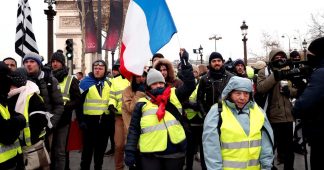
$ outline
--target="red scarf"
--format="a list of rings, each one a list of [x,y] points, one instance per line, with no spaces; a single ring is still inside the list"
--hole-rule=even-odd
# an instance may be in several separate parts
[[[169,85],[163,92],[162,94],[157,96],[153,96],[152,94],[148,93],[149,97],[151,98],[150,101],[155,104],[158,105],[158,111],[156,113],[157,117],[159,121],[163,118],[164,118],[165,112],[165,108],[168,101],[170,97],[171,92],[171,88]]]

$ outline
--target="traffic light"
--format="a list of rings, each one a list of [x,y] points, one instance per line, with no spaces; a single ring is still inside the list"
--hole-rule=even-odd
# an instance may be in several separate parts
[[[66,42],[66,56],[68,60],[72,60],[73,58],[73,39],[67,39]]]

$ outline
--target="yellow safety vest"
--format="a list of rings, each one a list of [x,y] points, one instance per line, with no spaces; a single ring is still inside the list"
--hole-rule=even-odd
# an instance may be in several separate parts
[[[190,108],[186,109],[185,108],[186,115],[187,113],[187,118],[190,120],[194,118],[197,115],[202,118],[202,117],[199,111],[196,111]],[[199,83],[196,87],[196,89],[194,90],[189,98],[189,102],[192,103],[196,103],[197,101],[196,102],[197,96],[197,92],[199,85]]]
[[[164,118],[159,121],[156,115],[158,109],[158,105],[154,104],[145,98],[142,98],[138,101],[147,103],[142,107],[142,115],[140,123],[141,129],[141,134],[139,140],[139,144],[140,152],[145,153],[165,151],[167,147],[168,136],[173,144],[178,144],[186,139],[185,132],[179,121],[169,112],[166,110]],[[175,94],[175,88],[172,88],[171,91],[170,101],[178,110],[182,115],[182,106],[179,101]]]
[[[32,95],[28,95],[27,97],[25,106],[24,111],[24,116],[26,120],[26,126],[23,130],[24,141],[25,141],[26,146],[31,146],[31,134],[29,126],[29,112],[28,114],[29,105],[30,97],[31,99]]]
[[[96,85],[94,85],[90,87],[85,99],[85,101],[83,105],[83,111],[85,115],[102,115],[103,113],[108,114],[109,114],[108,109],[108,107],[110,88],[107,82],[105,80],[104,85],[102,91],[102,96],[100,96],[96,87]]]
[[[24,141],[27,147],[32,145],[31,140],[31,134],[29,126],[29,111],[28,113],[29,108],[29,104],[30,98],[34,95],[32,94],[30,95],[28,95],[26,100],[26,104],[24,110],[24,116],[26,120],[26,127],[22,130],[23,134],[22,134],[24,137]],[[44,129],[39,136],[40,139],[42,137],[45,136],[46,132],[45,127]],[[43,98],[39,95],[35,94],[40,98],[43,102]]]
[[[69,92],[71,83],[73,78],[72,76],[68,75],[68,77],[67,75],[61,83],[59,83],[63,99],[64,103],[64,106],[68,100],[69,102],[70,100],[70,96]]]
[[[223,162],[223,170],[236,170],[240,169],[249,170],[261,170],[259,161],[261,149],[261,137],[262,139],[261,129],[264,124],[265,118],[262,112],[256,104],[250,110],[249,117],[250,115],[250,133],[247,135],[240,124],[235,117],[228,106],[223,102],[223,111],[221,114],[222,120],[222,124],[220,128],[221,133],[220,137],[221,145],[221,151]]]
[[[0,163],[6,162],[7,161],[13,158],[17,155],[17,153],[21,154],[22,152],[22,151],[19,140],[18,139],[12,144],[8,145],[4,145],[0,143]],[[10,114],[7,107],[5,107],[0,104],[0,108],[1,116],[6,120],[10,119]],[[3,128],[2,130],[4,130]]]
[[[121,115],[122,113],[121,106],[122,108],[122,92],[130,85],[129,81],[125,78],[121,78],[123,77],[121,75],[116,77],[112,79],[111,80],[111,89],[110,94],[109,105],[113,105],[118,111],[117,114]]]

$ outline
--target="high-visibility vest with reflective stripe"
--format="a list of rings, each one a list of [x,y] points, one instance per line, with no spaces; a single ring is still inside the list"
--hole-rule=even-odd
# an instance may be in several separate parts
[[[8,145],[4,145],[0,143],[0,163],[6,162],[7,161],[13,158],[17,155],[17,153],[21,154],[22,152],[19,140],[18,139],[12,144]],[[0,104],[0,112],[2,117],[6,120],[10,119],[10,114],[7,107],[5,107]],[[1,129],[4,130],[6,129]]]
[[[184,130],[180,123],[171,113],[166,110],[164,118],[159,121],[157,117],[156,113],[158,109],[158,106],[145,98],[142,98],[138,101],[147,103],[142,107],[142,115],[140,123],[141,128],[141,132],[142,132],[140,136],[139,143],[140,152],[145,153],[154,152],[158,152],[166,150],[167,146],[168,136],[173,144],[178,144],[185,140],[186,138]],[[180,111],[182,110],[182,106],[177,98],[175,94],[174,87],[171,91],[170,102]]]
[[[117,114],[121,115],[122,113],[121,106],[122,108],[122,92],[130,85],[129,81],[125,78],[121,78],[123,77],[121,75],[116,77],[112,79],[111,80],[111,87],[110,94],[109,105],[113,105],[118,111]]]
[[[220,128],[221,133],[220,137],[221,145],[221,151],[223,162],[223,170],[236,170],[240,169],[249,170],[260,170],[260,165],[259,161],[261,149],[261,137],[262,139],[261,129],[264,124],[265,118],[262,112],[259,107],[255,104],[253,108],[250,108],[250,114],[249,112],[250,122],[250,133],[247,135],[240,124],[235,117],[228,106],[223,102],[223,111],[221,114],[222,120],[222,124]]]
[[[67,75],[61,83],[59,83],[63,99],[64,103],[64,106],[68,100],[69,102],[70,100],[70,95],[69,93],[70,87],[72,80],[73,77],[69,75],[68,76]]]
[[[196,111],[190,108],[186,109],[185,110],[186,114],[188,119],[190,120],[194,118],[197,115],[202,118],[202,117],[199,111]],[[197,85],[195,90],[194,90],[189,98],[189,102],[192,103],[196,103],[197,101],[196,102],[197,97],[197,93],[198,87],[200,85]]]
[[[26,126],[23,130],[24,141],[25,141],[26,146],[31,146],[31,134],[29,126],[29,112],[28,114],[29,105],[30,97],[31,99],[32,95],[28,95],[27,97],[25,106],[24,111],[24,116],[26,120]]]
[[[96,85],[94,85],[90,87],[85,99],[85,101],[83,105],[83,111],[85,115],[102,115],[103,113],[108,114],[109,114],[108,109],[108,107],[110,88],[107,82],[105,80],[104,85],[102,91],[102,95],[101,97],[96,87]]]

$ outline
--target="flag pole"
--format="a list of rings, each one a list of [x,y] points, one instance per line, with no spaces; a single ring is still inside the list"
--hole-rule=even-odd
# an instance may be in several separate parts
[[[22,55],[24,54],[23,47],[24,47],[25,35],[25,31],[26,33],[24,26],[24,19],[22,22],[22,29],[23,33],[22,42],[22,48],[21,46]],[[24,56],[21,57],[23,58]],[[24,17],[24,16],[23,15],[23,17]]]

